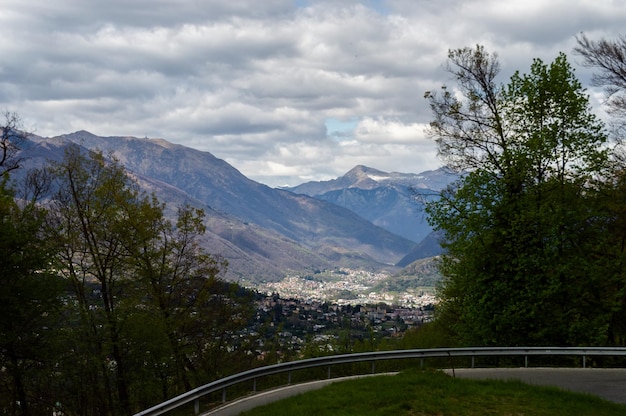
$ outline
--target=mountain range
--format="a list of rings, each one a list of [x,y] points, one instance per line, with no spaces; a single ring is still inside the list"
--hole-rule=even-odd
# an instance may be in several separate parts
[[[419,243],[431,233],[432,229],[427,222],[423,204],[437,197],[442,189],[458,178],[457,174],[446,168],[423,172],[419,174],[394,172],[390,173],[359,165],[352,169],[343,176],[329,181],[309,182],[287,189],[295,193],[308,195],[347,208],[373,223],[409,240]]]
[[[203,243],[208,251],[222,256],[230,262],[225,278],[254,286],[257,282],[281,280],[287,271],[302,271],[346,267],[368,270],[398,270],[393,266],[418,246],[419,234],[404,236],[392,231],[395,224],[420,222],[419,213],[419,203],[412,209],[410,201],[413,190],[437,190],[451,179],[446,171],[433,171],[418,175],[408,174],[389,174],[360,166],[333,182],[334,189],[329,189],[329,183],[308,183],[292,189],[276,189],[250,180],[229,164],[211,154],[159,139],[146,139],[131,137],[100,137],[85,131],[48,138],[33,135],[22,145],[26,168],[42,166],[47,160],[61,160],[66,146],[74,143],[91,150],[98,150],[117,159],[147,192],[153,193],[174,212],[176,206],[186,203],[205,209],[207,230]],[[361,197],[371,208],[357,209],[357,204],[340,204],[338,197],[334,202],[327,194],[332,191],[340,194],[345,191],[344,202],[351,194],[366,191]],[[389,202],[405,215],[399,220],[384,215],[382,205]],[[315,186],[325,191],[311,196],[302,192]],[[349,179],[352,185],[342,187],[340,183]],[[392,197],[379,197],[388,192]],[[376,216],[366,214],[376,211]]]

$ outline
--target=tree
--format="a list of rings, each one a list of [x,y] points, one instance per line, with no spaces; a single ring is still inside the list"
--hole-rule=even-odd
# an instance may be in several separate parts
[[[444,85],[441,89],[441,95],[429,91],[424,95],[429,102],[434,118],[430,125],[430,134],[435,140],[439,149],[439,154],[450,168],[460,171],[477,169],[482,167],[492,171],[504,171],[508,166],[501,164],[507,160],[507,149],[509,145],[506,135],[501,105],[501,87],[496,84],[496,77],[501,69],[496,54],[488,54],[481,45],[474,50],[467,48],[449,51],[447,69],[455,78],[466,101],[461,101]]]
[[[575,77],[565,55],[560,54],[550,66],[534,59],[529,75],[515,73],[507,85],[496,84],[499,67],[497,57],[479,46],[449,51],[448,68],[459,85],[454,93],[444,86],[441,93],[426,93],[434,118],[428,133],[437,141],[440,154],[449,165],[465,172],[461,181],[443,193],[441,199],[428,205],[431,224],[444,233],[444,245],[447,253],[441,262],[445,281],[441,294],[443,319],[451,320],[464,343],[472,344],[505,345],[601,343],[606,339],[606,330],[612,305],[604,304],[595,291],[603,286],[600,281],[602,274],[588,259],[601,237],[595,201],[596,181],[606,171],[608,154],[602,147],[606,140],[602,125],[590,111],[585,91]]]
[[[240,292],[238,286],[222,281],[219,276],[227,263],[201,249],[199,238],[205,231],[203,211],[189,206],[179,207],[175,222],[166,217],[167,208],[154,197],[146,195],[118,162],[98,152],[87,152],[74,144],[66,150],[65,158],[52,166],[57,191],[50,206],[49,237],[61,247],[54,264],[72,287],[74,304],[68,307],[66,332],[74,341],[62,366],[66,379],[60,390],[67,391],[61,403],[81,414],[129,414],[195,387],[254,360],[249,348],[235,348],[235,334],[244,327],[251,315],[251,298]]]
[[[139,300],[131,297],[137,282],[128,266],[128,246],[134,237],[127,226],[137,216],[154,208],[150,199],[140,193],[136,183],[132,182],[121,165],[114,161],[107,160],[102,153],[94,152],[86,154],[77,145],[68,147],[63,161],[52,166],[55,178],[57,193],[53,196],[50,236],[61,248],[55,264],[72,286],[77,305],[77,321],[70,324],[71,334],[79,340],[73,348],[71,360],[80,360],[80,374],[67,378],[76,382],[67,391],[74,391],[73,397],[92,406],[88,413],[131,414],[130,357],[128,353],[128,336],[124,333],[125,324]]]
[[[583,58],[583,65],[596,69],[592,79],[593,85],[604,88],[609,117],[609,122],[612,127],[613,138],[617,145],[613,154],[616,162],[613,175],[604,185],[602,195],[602,203],[608,219],[606,226],[608,240],[604,250],[607,266],[613,275],[620,276],[618,283],[613,285],[612,292],[620,304],[612,318],[609,334],[610,342],[623,345],[626,341],[626,327],[623,322],[626,317],[626,289],[623,284],[626,280],[626,271],[623,266],[626,254],[626,213],[624,209],[626,198],[626,152],[624,148],[624,138],[626,131],[626,36],[620,36],[615,40],[601,39],[597,41],[591,40],[584,34],[580,34],[577,38],[578,45],[574,51]]]
[[[145,303],[153,317],[157,317],[167,349],[166,355],[158,356],[159,352],[155,349],[149,360],[156,366],[167,363],[168,375],[162,379],[161,388],[162,396],[158,400],[164,400],[173,394],[180,394],[209,379],[218,378],[233,367],[226,363],[233,360],[233,334],[244,327],[251,314],[251,298],[236,294],[236,287],[224,282],[218,277],[227,266],[226,261],[205,252],[200,246],[198,239],[205,231],[203,210],[185,206],[178,209],[176,225],[166,218],[158,209],[146,215],[133,217],[129,229],[137,238],[129,247],[135,272],[141,282]]]
[[[0,408],[2,413],[22,415],[52,413],[55,399],[49,393],[48,387],[55,362],[54,349],[55,334],[52,328],[56,325],[61,303],[61,282],[48,267],[55,249],[54,243],[46,239],[43,233],[46,211],[40,204],[40,197],[45,190],[45,179],[35,174],[27,174],[20,195],[9,183],[10,175],[21,166],[20,147],[27,134],[22,131],[21,118],[15,113],[4,112],[4,122],[0,128],[0,245],[0,334]]]
[[[21,119],[17,113],[7,111],[4,114],[4,122],[0,129],[0,176],[10,172],[19,168],[22,161],[22,159],[19,155],[20,143],[26,138],[27,134],[22,131],[22,123]]]
[[[61,303],[62,283],[48,267],[55,250],[53,242],[46,239],[43,233],[44,228],[45,210],[39,206],[37,200],[17,200],[13,190],[7,186],[8,176],[0,180],[0,281],[0,369],[0,413],[28,415],[52,413],[56,398],[50,395],[49,388],[55,362],[55,334],[53,329],[58,322]]]
[[[626,36],[620,36],[614,41],[603,39],[596,41],[590,40],[585,34],[581,34],[576,38],[578,45],[573,51],[584,58],[583,64],[588,67],[597,68],[599,72],[594,73],[592,80],[593,84],[604,88],[609,112],[618,121],[622,130],[626,119]]]

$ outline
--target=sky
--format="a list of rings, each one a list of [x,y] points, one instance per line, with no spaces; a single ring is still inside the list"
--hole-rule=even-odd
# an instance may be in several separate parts
[[[249,178],[271,186],[296,185],[307,181],[335,179],[359,164],[389,172],[419,173],[442,166],[433,140],[424,131],[432,116],[423,94],[444,84],[454,85],[444,67],[448,50],[480,44],[500,57],[503,84],[515,70],[527,73],[534,57],[550,64],[560,51],[566,53],[584,87],[588,87],[594,111],[602,116],[602,94],[590,86],[590,70],[580,66],[581,59],[573,54],[577,34],[583,32],[592,39],[613,38],[626,33],[626,4],[621,0],[237,0],[0,0],[0,110],[19,113],[26,130],[48,137],[84,130],[100,136],[127,136],[159,138],[209,152],[231,164]]]

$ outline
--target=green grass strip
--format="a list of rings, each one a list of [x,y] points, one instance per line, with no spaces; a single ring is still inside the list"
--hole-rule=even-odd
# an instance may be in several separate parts
[[[616,404],[588,394],[568,392],[555,387],[532,386],[518,381],[473,380],[453,378],[440,372],[407,371],[394,376],[369,377],[334,383],[321,389],[266,405],[241,414],[248,416],[291,416],[354,415],[367,416],[392,415],[423,416],[427,415],[464,416],[506,415],[515,416],[544,415],[548,416],[626,415],[626,405]]]

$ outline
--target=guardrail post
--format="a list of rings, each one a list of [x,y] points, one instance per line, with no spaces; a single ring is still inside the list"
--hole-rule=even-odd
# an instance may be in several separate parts
[[[194,402],[194,414],[197,415],[200,413],[199,404],[199,399],[195,399]]]
[[[475,368],[475,356],[472,356],[471,359],[471,367],[472,369]]]
[[[424,367],[424,358],[420,358],[420,369],[423,369]]]
[[[376,370],[375,369],[375,361],[372,361],[372,365],[371,369],[372,368],[371,370],[372,374],[375,374]]]
[[[327,370],[327,378],[330,379],[331,377],[331,367],[332,366],[328,365]]]
[[[528,357],[529,356],[525,355],[525,368],[529,367],[528,366]]]
[[[223,388],[222,391],[222,402],[225,403],[226,401],[226,388]]]
[[[453,358],[450,351],[448,349],[447,353],[450,359],[449,360],[449,361],[451,365],[453,378],[456,378],[454,365]]]
[[[582,356],[583,360],[583,368],[586,368],[586,355],[584,355]]]
[[[254,379],[253,380],[253,387],[252,391],[255,392],[256,392],[257,384],[256,378]]]

